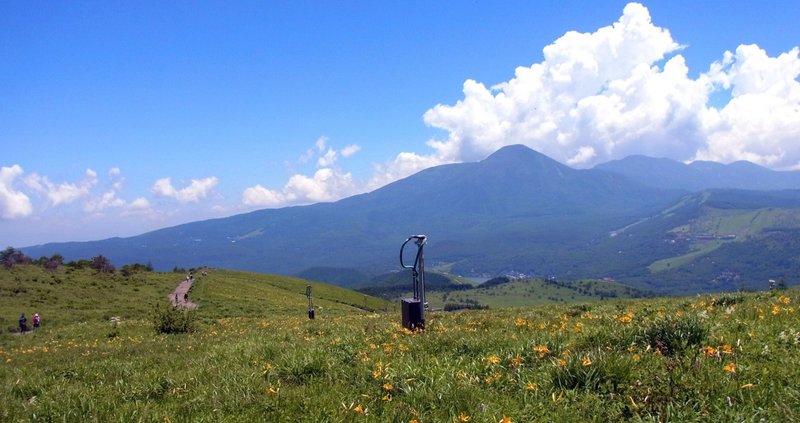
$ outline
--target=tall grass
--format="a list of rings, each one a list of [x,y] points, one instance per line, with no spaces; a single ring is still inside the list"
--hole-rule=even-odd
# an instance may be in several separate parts
[[[737,294],[733,303],[719,296],[621,301],[429,314],[425,332],[403,330],[398,312],[367,312],[331,299],[322,307],[341,307],[318,314],[315,320],[308,320],[303,310],[240,299],[222,278],[197,285],[192,299],[200,304],[196,332],[168,335],[155,333],[148,318],[121,318],[111,338],[108,320],[76,321],[21,337],[6,333],[0,339],[0,421],[243,421],[448,422],[546,421],[797,421],[800,417],[800,349],[798,291]],[[204,301],[217,301],[215,307],[203,307]],[[294,305],[295,298],[274,296]],[[299,291],[296,306],[305,304]]]

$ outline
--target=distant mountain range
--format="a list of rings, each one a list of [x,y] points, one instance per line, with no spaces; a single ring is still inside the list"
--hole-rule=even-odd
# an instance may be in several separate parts
[[[629,177],[643,184],[654,187],[670,189],[681,189],[691,191],[710,189],[778,190],[789,189],[800,189],[800,172],[780,172],[771,170],[746,161],[738,161],[726,165],[714,162],[704,161],[697,161],[687,164],[664,158],[657,159],[639,155],[636,155],[598,165],[594,169],[612,172]]]
[[[425,263],[432,267],[455,274],[493,276],[512,272],[534,275],[557,275],[567,278],[610,277],[662,292],[679,292],[721,288],[710,283],[711,273],[680,275],[681,287],[672,289],[665,278],[675,269],[655,272],[649,267],[655,262],[692,253],[697,244],[676,241],[675,229],[701,219],[714,204],[727,201],[728,210],[774,207],[789,208],[800,207],[800,190],[765,193],[750,191],[704,191],[710,188],[746,188],[750,190],[768,190],[800,187],[800,173],[776,172],[745,162],[723,165],[708,162],[686,165],[675,161],[637,156],[584,170],[572,169],[522,145],[506,146],[480,162],[444,165],[428,169],[372,192],[330,203],[262,210],[230,217],[185,224],[132,237],[80,243],[56,243],[21,249],[31,257],[61,253],[67,260],[104,254],[115,263],[150,262],[158,268],[208,266],[294,275],[310,268],[323,269],[330,282],[349,286],[348,278],[397,270],[399,246],[409,234],[426,233],[429,237]]]

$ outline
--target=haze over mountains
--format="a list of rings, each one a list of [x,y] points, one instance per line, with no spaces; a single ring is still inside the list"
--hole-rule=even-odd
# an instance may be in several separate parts
[[[692,253],[699,245],[676,240],[690,238],[674,229],[702,221],[710,209],[751,210],[767,207],[800,208],[800,191],[730,191],[725,188],[756,190],[794,189],[800,186],[798,172],[775,172],[743,161],[727,165],[706,162],[687,165],[669,160],[636,156],[584,170],[572,169],[522,145],[504,147],[481,162],[453,164],[431,168],[372,192],[329,203],[266,210],[167,228],[132,237],[89,242],[48,244],[21,249],[32,257],[59,253],[69,260],[104,254],[116,263],[149,262],[162,269],[203,265],[292,275],[313,267],[356,269],[377,273],[396,270],[399,245],[409,234],[426,233],[430,240],[426,252],[426,263],[456,274],[494,276],[513,271],[530,275],[558,275],[565,278],[608,277],[664,292],[692,291],[730,287],[711,283],[718,268],[681,276],[681,289],[670,289],[668,276],[681,267],[658,273],[649,268],[655,262]],[[794,227],[793,213],[780,216],[785,228]],[[787,264],[776,273],[791,273],[793,264]],[[728,284],[743,284],[741,273]],[[747,231],[748,243],[761,238]],[[695,194],[690,193],[711,188],[723,189]]]

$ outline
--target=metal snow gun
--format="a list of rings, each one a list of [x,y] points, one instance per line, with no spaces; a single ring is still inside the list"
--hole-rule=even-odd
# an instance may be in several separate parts
[[[315,312],[313,304],[312,293],[312,288],[309,284],[306,288],[306,295],[308,299],[309,303],[308,315],[309,319],[313,320],[315,317]]]
[[[424,329],[425,323],[425,309],[427,304],[425,298],[424,267],[424,262],[423,251],[427,239],[426,235],[413,235],[406,239],[403,243],[400,250],[400,263],[403,268],[412,270],[413,298],[406,298],[401,300],[402,320],[403,326],[408,329]],[[413,266],[405,265],[403,258],[403,251],[407,243],[413,239],[418,247]]]

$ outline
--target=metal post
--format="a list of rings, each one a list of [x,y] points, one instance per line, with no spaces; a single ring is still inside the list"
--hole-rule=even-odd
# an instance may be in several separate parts
[[[425,308],[426,304],[424,274],[424,256],[423,252],[427,239],[426,235],[413,235],[405,240],[401,247],[400,254],[401,267],[412,270],[412,286],[413,298],[409,299],[405,299],[401,300],[403,324],[406,328],[413,329],[418,328],[422,329],[425,325]],[[403,258],[403,251],[407,243],[414,238],[418,249],[413,266],[405,265]]]

